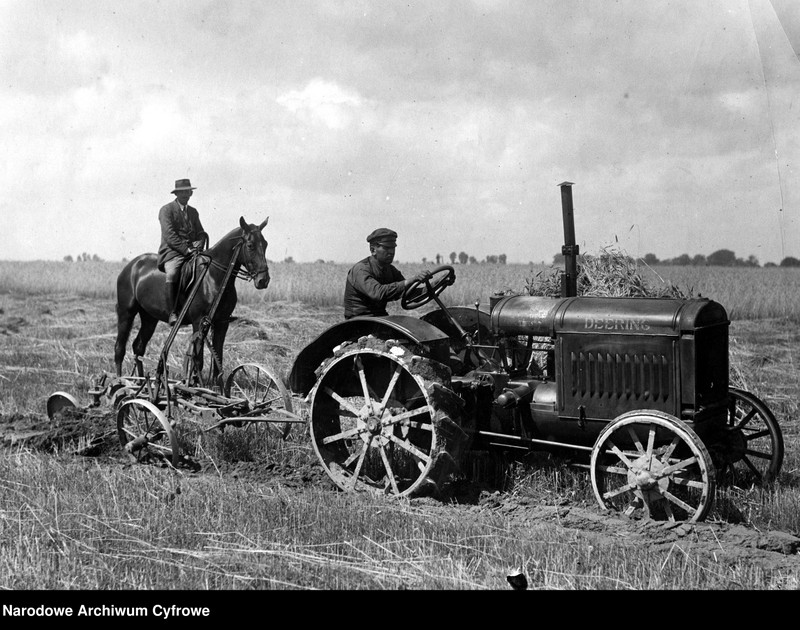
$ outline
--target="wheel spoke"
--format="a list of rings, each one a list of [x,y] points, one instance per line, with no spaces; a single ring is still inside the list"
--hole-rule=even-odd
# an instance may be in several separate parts
[[[397,494],[401,494],[397,484],[391,465],[386,454],[385,448],[382,444],[379,449],[381,456],[386,472],[391,484],[393,491]]]
[[[746,441],[749,442],[756,439],[769,436],[771,434],[767,428],[763,430],[744,435]]]
[[[611,451],[629,468],[633,468],[633,464],[621,450],[614,444],[609,441],[609,446]]]
[[[689,458],[666,467],[661,470],[656,478],[656,479],[660,479],[672,474],[675,471],[684,469],[689,466],[697,462],[697,456],[693,456]]]
[[[735,424],[734,428],[739,429],[743,429],[757,413],[757,409],[754,407],[742,418],[740,420],[737,414],[735,418],[739,421]]]
[[[676,519],[669,501],[663,501],[663,505],[667,518],[671,522],[675,522]],[[669,493],[664,493],[667,494]]]
[[[616,467],[614,466],[598,465],[597,469],[603,472],[618,474],[621,475],[627,475],[629,469]]]
[[[741,461],[743,461],[753,474],[760,479],[762,478],[762,473],[755,466],[750,460],[747,456],[743,456]]]
[[[645,451],[637,434],[634,429],[634,426],[631,425],[626,428],[630,437],[637,449],[638,453],[644,455]]]
[[[428,414],[432,415],[435,413],[432,407],[425,405],[427,406],[411,410],[410,410],[394,415],[383,423],[385,425],[395,424],[412,417],[423,414]],[[420,426],[429,430],[432,430],[432,425],[423,423]]]
[[[356,355],[355,362],[363,392],[365,404],[372,408],[373,400],[380,397],[376,396],[367,382],[362,360],[360,355]]]
[[[432,460],[429,455],[420,450],[408,441],[406,440],[402,440],[395,436],[396,435],[391,434],[390,437],[391,441],[397,444],[402,448],[406,450],[414,455],[427,464]]]
[[[695,512],[695,508],[686,503],[665,489],[661,494],[667,499],[671,502],[680,507],[690,516]],[[674,517],[670,519],[670,520],[674,520]]]
[[[336,442],[345,439],[351,438],[356,436],[362,433],[367,430],[364,428],[355,427],[321,439],[323,444],[328,444]]]
[[[608,491],[603,494],[603,498],[610,499],[633,490],[637,487],[634,483],[629,483],[613,490]]]
[[[364,442],[362,450],[359,457],[357,465],[349,485],[351,490],[355,488],[359,475],[367,454],[370,444],[369,440],[368,442]]]
[[[665,450],[660,460],[661,462],[665,464],[667,463],[680,442],[680,437],[677,435],[675,435],[669,446]]]
[[[360,411],[355,407],[346,399],[341,396],[337,393],[333,391],[330,387],[325,387],[323,391],[326,393],[354,416],[357,417],[360,415]]]
[[[674,476],[670,478],[670,482],[677,485],[700,489],[706,488],[706,484],[704,482],[693,479],[686,478]]]
[[[382,407],[385,408],[397,382],[402,372],[403,367],[399,364],[397,364],[394,372],[388,385],[385,393],[381,402]]]

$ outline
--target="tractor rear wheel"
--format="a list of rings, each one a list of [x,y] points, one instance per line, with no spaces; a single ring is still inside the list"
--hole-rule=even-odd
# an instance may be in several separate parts
[[[460,457],[460,446],[465,436],[458,424],[462,400],[449,389],[450,373],[446,366],[415,354],[397,342],[380,340],[370,336],[360,339],[358,343],[348,342],[335,350],[334,356],[323,363],[310,397],[310,433],[315,451],[327,474],[338,487],[346,491],[365,490],[400,496],[408,496],[437,490]]]
[[[780,427],[775,417],[767,405],[752,393],[732,387],[729,390],[729,404],[727,424],[720,440],[711,445],[712,456],[717,464],[717,477],[721,484],[745,487],[755,484],[760,485],[770,483],[776,479],[782,466],[784,454],[784,441]]]
[[[657,520],[701,522],[710,510],[715,495],[715,472],[711,458],[699,437],[686,423],[671,415],[653,410],[627,412],[608,424],[599,434],[592,452],[590,468],[593,487],[597,500],[603,508],[618,511],[633,517],[647,517]]]

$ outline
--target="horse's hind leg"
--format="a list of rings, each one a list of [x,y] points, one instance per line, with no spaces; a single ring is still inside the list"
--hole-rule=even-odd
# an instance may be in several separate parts
[[[135,311],[122,309],[118,306],[117,311],[118,321],[117,340],[116,338],[114,357],[117,377],[122,376],[122,366],[126,350],[126,347],[134,321],[136,315]]]
[[[147,345],[152,337],[158,323],[157,319],[142,311],[140,314],[140,329],[132,345],[132,350],[135,356],[135,363],[137,374],[143,377],[144,371],[142,361]]]

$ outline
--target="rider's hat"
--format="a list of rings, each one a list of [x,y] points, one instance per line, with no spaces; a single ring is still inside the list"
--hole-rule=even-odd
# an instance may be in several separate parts
[[[192,187],[189,179],[180,179],[175,181],[175,189],[171,192],[174,194],[180,191],[191,190],[197,189],[194,187]]]
[[[396,245],[397,233],[394,231],[387,228],[378,228],[369,234],[366,240],[372,245],[381,245],[391,247],[395,247]]]

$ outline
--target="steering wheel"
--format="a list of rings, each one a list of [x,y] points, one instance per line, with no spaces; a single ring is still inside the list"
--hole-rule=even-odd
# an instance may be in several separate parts
[[[444,289],[454,283],[455,279],[455,272],[452,266],[445,265],[431,270],[432,275],[431,279],[427,281],[422,281],[416,280],[407,286],[402,294],[400,303],[402,308],[408,310],[415,309],[426,304],[443,292]],[[419,288],[425,289],[418,293]],[[437,278],[437,274],[444,274]]]

